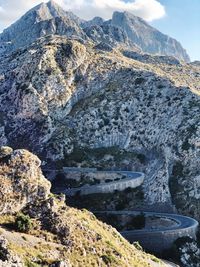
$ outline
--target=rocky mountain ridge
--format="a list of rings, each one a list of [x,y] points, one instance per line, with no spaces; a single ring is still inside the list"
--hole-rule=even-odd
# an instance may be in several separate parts
[[[64,35],[67,37],[86,38],[86,36],[82,30],[79,26],[76,17],[71,13],[65,11],[54,2],[50,1],[47,3],[43,3],[33,8],[25,14],[22,18],[6,29],[3,32],[0,36],[0,42],[3,52],[5,48],[5,52],[13,51],[19,48],[30,44],[35,41],[39,38],[49,35],[57,35],[55,34]]]
[[[166,35],[163,34],[149,25],[142,19],[127,12],[122,13],[118,12],[114,12],[112,19],[108,21],[105,21],[101,18],[95,18],[90,21],[86,21],[82,20],[70,12],[65,11],[53,1],[49,1],[48,3],[43,3],[35,7],[26,13],[22,18],[6,29],[0,35],[0,52],[3,53],[12,51],[30,44],[40,38],[49,35],[57,35],[69,37],[86,41],[89,39],[97,44],[100,42],[105,42],[113,46],[122,45],[134,50],[136,48],[146,53],[158,55],[165,55],[172,56],[178,59],[186,62],[190,61],[189,57],[186,52],[182,47],[180,43]]]
[[[127,12],[122,13],[120,12],[114,12],[111,23],[113,25],[122,28],[127,35],[129,40],[130,40],[135,44],[145,53],[153,54],[158,55],[172,56],[180,60],[188,62],[190,61],[190,59],[186,52],[182,47],[181,44],[174,39],[168,36],[163,34],[154,28],[149,25],[142,19],[131,14]]]

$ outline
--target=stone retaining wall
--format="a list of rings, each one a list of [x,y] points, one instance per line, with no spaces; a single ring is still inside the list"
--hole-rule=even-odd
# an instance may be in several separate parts
[[[105,182],[106,180],[110,180],[114,181],[116,179],[121,179],[128,175],[118,172],[114,172],[96,171],[81,171],[83,170],[77,171],[76,170],[70,171],[66,171],[65,169],[64,175],[65,179],[72,179],[77,181],[81,181],[83,179],[89,183],[91,181],[99,180],[99,183]]]
[[[95,185],[90,185],[88,184],[81,187],[73,188],[66,189],[64,193],[72,196],[79,192],[82,195],[92,194],[99,193],[111,193],[115,191],[115,190],[122,191],[129,187],[131,188],[135,188],[139,186],[143,183],[144,179],[144,175],[143,173],[133,172],[123,172],[117,171],[119,172],[111,171],[95,171],[97,172],[92,172],[85,174],[80,172],[80,173],[75,172],[73,174],[70,172],[66,174],[68,179],[73,177],[73,179],[81,179],[81,175],[88,175],[84,177],[89,179],[95,179],[101,181],[99,184]],[[106,183],[106,179],[112,180]],[[117,179],[116,181],[114,180]]]
[[[111,193],[115,191],[115,190],[122,191],[129,187],[131,188],[135,188],[139,186],[143,183],[144,177],[144,175],[142,175],[137,178],[129,178],[125,179],[115,182],[106,183],[95,185],[90,186],[88,185],[83,186],[78,188],[74,188],[68,189],[64,192],[68,195],[74,196],[78,191],[81,195],[85,195],[99,193]]]
[[[171,230],[167,231],[151,232],[145,231],[140,233],[136,231],[122,232],[121,233],[128,241],[132,243],[136,241],[140,241],[139,242],[144,249],[154,252],[159,253],[163,252],[163,251],[171,248],[173,244],[177,239],[181,237],[188,236],[193,237],[191,238],[196,239],[196,234],[198,226],[193,225],[189,228],[183,229]]]
[[[171,248],[174,242],[179,238],[188,236],[196,240],[196,235],[198,228],[198,223],[195,219],[185,216],[175,214],[150,212],[143,212],[147,216],[156,216],[166,218],[173,220],[177,222],[177,226],[168,227],[165,229],[159,229],[159,227],[155,229],[150,229],[152,228],[146,229],[136,230],[122,231],[121,233],[128,241],[132,243],[138,241],[144,249],[151,252],[160,253],[166,250]],[[116,215],[130,216],[132,215],[134,216],[139,214],[138,211],[96,211],[95,214]]]
[[[95,168],[85,168],[71,167],[63,167],[63,172],[67,174],[67,173],[72,172],[84,173],[87,172],[95,172],[98,170]]]

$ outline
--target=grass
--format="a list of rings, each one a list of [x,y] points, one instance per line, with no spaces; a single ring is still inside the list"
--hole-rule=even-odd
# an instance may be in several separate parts
[[[15,220],[15,216],[11,215],[1,215],[0,218],[0,225],[7,225],[14,224]]]
[[[131,266],[148,267],[151,260],[152,256],[145,253],[141,250],[132,245],[127,241],[113,228],[97,220],[96,217],[85,209],[79,210],[71,208],[63,210],[62,218],[64,227],[69,227],[68,235],[66,235],[66,238],[68,245],[61,244],[62,240],[58,234],[56,243],[51,243],[44,240],[46,230],[41,229],[37,233],[41,239],[39,240],[34,238],[36,232],[32,231],[32,234],[14,233],[16,234],[15,239],[18,236],[22,237],[16,242],[9,242],[9,248],[15,253],[21,257],[27,267],[49,266],[51,264],[59,260],[69,259],[70,263],[74,266],[80,267],[85,266],[89,267],[92,266],[99,266],[106,267],[108,266],[117,267],[121,266],[126,267]]]
[[[33,246],[29,244],[28,240],[26,237],[24,245],[14,244],[16,243],[10,243],[9,245],[9,249],[21,257],[25,264],[25,266],[34,266],[32,267],[41,266],[48,266],[57,260],[55,256],[49,256],[54,254],[57,249],[57,248],[52,245],[49,244],[44,241]],[[61,249],[62,251],[62,247],[61,245]]]
[[[99,237],[98,239],[99,240],[92,244],[94,245],[97,252],[98,251],[96,255],[87,254],[87,258],[91,263],[94,262],[94,265],[86,265],[86,261],[82,260],[82,265],[78,266],[96,266],[95,263],[98,258],[103,260],[102,266],[111,266],[115,267],[124,266],[133,266],[144,267],[148,266],[147,258],[150,256],[141,251],[139,251],[131,245],[117,233],[115,229],[110,228],[106,225],[94,219],[92,214],[85,210],[81,212],[78,212],[72,208],[70,213],[74,213],[70,216],[75,222],[78,218],[78,221],[85,221],[85,224],[88,228],[88,232],[94,228]],[[74,233],[77,239],[77,243],[83,243],[82,237],[82,233],[76,228],[77,231]],[[90,244],[87,243],[87,239],[86,241],[85,246],[90,248]],[[90,219],[92,215],[92,220]]]

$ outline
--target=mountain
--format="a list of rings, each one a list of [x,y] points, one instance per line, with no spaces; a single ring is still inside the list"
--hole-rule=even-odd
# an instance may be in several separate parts
[[[86,36],[82,30],[79,26],[80,21],[70,12],[65,11],[58,5],[53,1],[48,2],[40,4],[29,11],[16,22],[6,29],[0,36],[0,45],[3,51],[12,51],[30,44],[35,41],[39,38],[49,35],[65,35],[66,37],[81,38],[86,38]]]
[[[123,13],[119,12],[114,12],[111,23],[113,25],[122,28],[132,42],[140,47],[143,52],[151,54],[172,56],[180,60],[188,62],[190,61],[190,59],[186,52],[182,47],[181,44],[174,39],[168,36],[163,34],[148,24],[142,19],[133,15],[133,14],[126,12]]]
[[[28,153],[18,149],[26,149],[41,157],[43,169],[61,169],[65,166],[94,167],[103,170],[136,170],[145,173],[144,185],[133,191],[129,190],[106,195],[94,196],[85,200],[90,209],[94,204],[103,209],[143,210],[177,212],[191,216],[200,221],[200,187],[199,183],[200,175],[199,169],[200,159],[200,66],[199,62],[187,63],[187,59],[182,60],[185,54],[175,42],[168,41],[142,20],[126,13],[115,13],[110,21],[95,19],[88,23],[61,9],[54,2],[37,6],[31,10],[18,21],[2,33],[0,38],[6,52],[0,54],[0,146],[9,146],[18,152],[9,150],[16,162],[7,158],[2,161],[2,175],[13,178],[9,182],[2,177],[2,194],[6,200],[7,184],[9,189],[18,192],[21,188],[33,194],[30,200],[25,192],[21,195],[13,194],[14,200],[9,198],[7,207],[17,208],[37,196],[37,191],[42,192],[41,184],[41,171],[36,172],[29,168],[32,163],[38,168],[39,161]],[[72,209],[62,217],[63,207],[57,212],[58,205],[52,213],[51,206],[52,201],[47,198],[43,210],[40,204],[28,215],[32,216],[39,211],[50,216],[47,225],[41,217],[37,218],[45,227],[52,226],[50,236],[63,229],[64,233],[57,241],[62,243],[69,240],[79,240],[74,230],[77,225],[84,230],[83,237],[85,243],[92,242],[84,226],[78,224],[77,216],[89,220],[89,232],[97,236],[96,226],[103,227],[96,219],[94,225],[90,216]],[[183,266],[196,266],[187,261],[188,256],[183,257]],[[149,37],[155,48],[150,54],[145,49],[151,49]],[[102,246],[110,249],[110,245],[103,239]],[[65,238],[69,229],[72,239]],[[24,166],[20,167],[19,163],[27,163],[28,167]],[[117,246],[118,239],[113,238],[113,242]],[[16,189],[12,186],[12,182],[17,182]],[[104,236],[111,234],[107,228]],[[35,172],[40,179],[34,180]],[[19,184],[21,175],[23,184]],[[14,168],[18,171],[16,178]],[[70,214],[73,215],[69,225]],[[127,253],[133,255],[129,248]],[[165,49],[160,51],[162,44]],[[118,18],[123,18],[120,24]],[[88,259],[77,254],[82,259]],[[82,266],[89,266],[85,262]],[[146,35],[141,34],[146,31]]]
[[[190,61],[189,57],[178,41],[163,34],[149,25],[142,19],[127,12],[121,13],[115,11],[111,20],[105,21],[99,17],[95,17],[93,20],[87,21],[82,20],[70,12],[65,11],[53,1],[46,3],[42,3],[29,11],[20,19],[15,23],[9,27],[0,34],[0,52],[3,53],[15,50],[30,44],[40,38],[49,35],[57,35],[64,36],[76,39],[86,40],[90,39],[97,44],[103,42],[115,47],[119,45],[135,50],[136,47],[145,53],[156,55],[163,55],[172,56],[180,60],[188,62]]]
[[[44,162],[48,163],[51,167],[58,164],[64,166],[68,164],[75,165],[79,164],[109,169],[114,168],[137,169],[146,173],[144,188],[145,195],[144,203],[153,204],[159,202],[165,204],[173,205],[182,212],[188,214],[192,212],[195,217],[199,219],[198,204],[193,205],[190,203],[198,203],[198,172],[198,151],[199,137],[198,126],[199,98],[200,70],[198,64],[188,64],[175,61],[170,58],[165,59],[155,56],[148,57],[144,55],[133,59],[123,51],[119,50],[106,51],[80,42],[62,37],[49,36],[35,42],[27,48],[1,58],[0,71],[0,112],[1,116],[0,125],[1,145],[8,144],[15,148],[26,148],[38,154]],[[113,147],[122,152],[124,156],[116,160],[112,152]],[[103,149],[99,157],[94,157],[96,149]],[[130,159],[126,158],[127,152],[134,157],[134,161]],[[105,155],[109,155],[113,159],[106,161]],[[140,163],[140,154],[145,160]],[[188,184],[193,181],[193,190]]]

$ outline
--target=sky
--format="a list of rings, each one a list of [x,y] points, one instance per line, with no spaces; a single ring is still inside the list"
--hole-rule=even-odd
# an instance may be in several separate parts
[[[113,11],[128,11],[136,15],[141,17],[162,32],[167,34],[181,42],[183,46],[189,54],[192,60],[200,60],[200,0],[53,0],[62,6],[65,10],[70,10],[83,19],[90,19],[97,15],[107,19],[111,18]],[[42,0],[0,0],[0,32],[7,27],[21,16],[32,7],[42,2]]]

